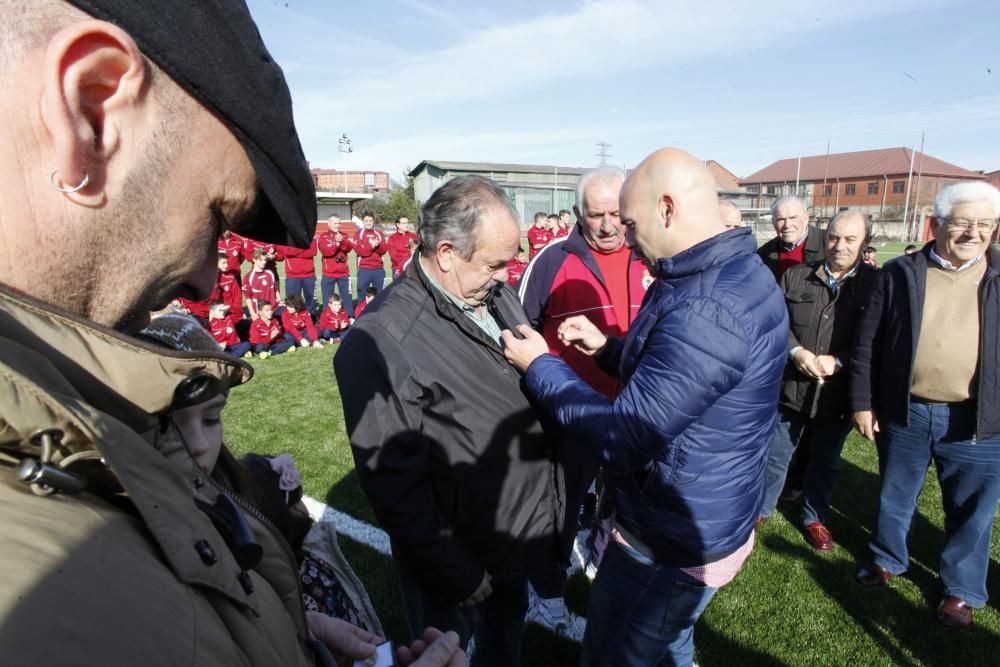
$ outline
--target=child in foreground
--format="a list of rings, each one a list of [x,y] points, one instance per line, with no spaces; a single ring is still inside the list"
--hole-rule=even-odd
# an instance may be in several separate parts
[[[299,565],[299,575],[310,633],[328,649],[339,665],[351,660],[366,660],[375,654],[376,646],[384,642],[381,627],[363,587],[337,547],[336,535],[330,522],[313,523],[302,501],[302,490],[299,475],[290,456],[269,457],[251,454],[240,463],[223,444],[222,412],[227,402],[229,387],[224,387],[211,394],[201,403],[171,410],[166,415],[179,432],[194,463],[214,480],[226,496],[235,496],[257,509],[291,548]],[[218,353],[218,343],[193,317],[177,314],[166,314],[154,319],[138,336],[175,350],[196,353]],[[452,632],[443,633],[433,628],[426,628],[423,639],[397,649],[396,664],[414,667],[461,667],[469,665],[465,655],[458,647],[458,635]]]

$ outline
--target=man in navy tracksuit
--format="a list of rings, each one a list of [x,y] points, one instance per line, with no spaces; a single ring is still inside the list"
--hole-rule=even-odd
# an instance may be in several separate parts
[[[788,320],[781,291],[756,253],[755,239],[749,229],[726,230],[721,220],[714,181],[704,164],[681,150],[661,149],[642,162],[622,187],[620,207],[627,242],[654,266],[656,278],[626,338],[608,338],[584,317],[569,318],[559,329],[562,340],[596,357],[600,366],[621,379],[623,389],[613,401],[590,388],[560,359],[548,353],[547,341],[528,327],[517,328],[524,340],[504,331],[507,358],[524,374],[527,391],[554,416],[568,437],[590,448],[602,462],[617,511],[612,538],[591,592],[581,665],[692,663],[694,625],[718,588],[734,578],[754,546],[754,523],[762,503],[768,442],[773,426],[787,346]]]

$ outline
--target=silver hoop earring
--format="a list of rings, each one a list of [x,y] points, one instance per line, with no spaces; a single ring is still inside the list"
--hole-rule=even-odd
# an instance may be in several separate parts
[[[83,180],[79,185],[71,188],[62,187],[56,184],[55,177],[57,173],[58,169],[53,169],[50,174],[49,178],[50,184],[54,189],[61,193],[68,194],[75,193],[81,190],[89,184],[89,175],[85,173]]]

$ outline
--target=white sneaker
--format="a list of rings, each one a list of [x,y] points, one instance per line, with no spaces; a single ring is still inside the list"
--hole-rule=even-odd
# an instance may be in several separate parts
[[[569,624],[569,614],[563,597],[557,598],[537,598],[536,607],[537,616],[541,624],[557,634],[565,635],[568,630]]]

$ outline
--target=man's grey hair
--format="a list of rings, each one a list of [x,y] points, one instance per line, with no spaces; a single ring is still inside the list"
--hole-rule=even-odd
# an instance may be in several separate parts
[[[788,194],[779,197],[771,204],[770,211],[772,218],[776,215],[778,208],[785,205],[793,202],[797,202],[808,217],[808,210],[805,202],[800,196]]]
[[[984,201],[989,203],[993,210],[992,218],[1000,217],[1000,190],[984,181],[968,181],[952,184],[942,189],[937,195],[934,202],[934,216],[938,218],[950,218],[955,206],[959,204]]]
[[[577,183],[575,193],[575,206],[581,215],[584,215],[584,195],[587,187],[592,183],[616,181],[623,182],[626,177],[625,170],[611,166],[602,166],[585,172],[581,176]]]
[[[421,208],[418,217],[419,230],[418,235],[421,242],[421,255],[432,258],[440,241],[450,241],[462,259],[469,259],[476,250],[478,239],[478,230],[482,216],[491,209],[498,208],[508,211],[513,221],[517,218],[503,190],[493,181],[477,175],[467,175],[452,179],[437,189]]]

